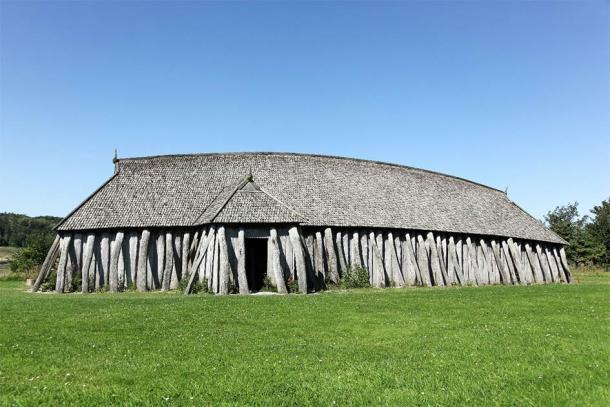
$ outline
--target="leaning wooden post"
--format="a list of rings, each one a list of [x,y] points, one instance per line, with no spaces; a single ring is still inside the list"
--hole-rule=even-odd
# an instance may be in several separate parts
[[[134,286],[136,285],[137,266],[138,244],[138,237],[136,232],[131,232],[129,238],[129,268],[128,285],[131,284]]]
[[[351,267],[357,267],[362,266],[360,251],[360,241],[359,234],[356,230],[352,233],[352,237],[350,245],[350,251]]]
[[[551,273],[549,267],[548,261],[546,261],[546,257],[543,252],[540,244],[536,244],[535,248],[536,250],[536,255],[540,264],[545,282],[548,283],[553,281]]]
[[[281,267],[280,258],[280,251],[277,233],[277,229],[271,227],[270,231],[271,253],[271,261],[273,273],[274,273],[277,291],[282,294],[286,294],[288,292],[284,278],[284,274]]]
[[[170,285],[172,276],[173,263],[173,239],[172,232],[167,231],[165,235],[165,262],[162,277],[162,291],[166,291],[170,289]]]
[[[370,232],[370,244],[373,250],[372,251],[373,257],[372,284],[374,287],[381,288],[385,287],[386,283],[385,278],[385,268],[383,260],[383,238],[381,234],[378,234],[376,237],[374,232]]]
[[[502,281],[501,280],[502,284],[506,285],[511,284],[511,280],[510,275],[502,258],[501,254],[501,250],[500,244],[493,240],[491,242],[492,249],[497,265],[499,269]]]
[[[185,279],[190,277],[189,274],[189,262],[190,240],[190,233],[186,231],[183,235],[182,240],[181,264],[181,273],[182,271],[181,279]]]
[[[506,242],[509,250],[508,250],[513,259],[513,262],[515,266],[515,273],[520,283],[524,285],[528,283],[526,273],[522,264],[521,259],[520,252],[512,238],[508,238]]]
[[[501,244],[502,246],[502,252],[509,271],[512,283],[516,285],[520,283],[519,282],[514,262],[513,262],[508,245],[506,240],[502,240]]]
[[[53,264],[55,261],[59,252],[61,237],[57,234],[52,245],[51,246],[42,265],[38,276],[32,288],[32,292],[37,292],[39,289],[43,281],[45,281],[49,274]]]
[[[228,257],[228,251],[225,234],[225,229],[223,226],[219,226],[217,234],[218,239],[219,259],[219,274],[218,278],[219,282],[218,287],[218,294],[225,295],[229,293],[229,281],[230,265]]]
[[[170,288],[173,290],[177,288],[183,272],[187,272],[181,269],[182,263],[181,257],[182,249],[182,236],[178,233],[173,239],[173,266],[171,271]]]
[[[428,252],[422,234],[418,233],[417,236],[417,260],[419,267],[421,275],[422,280],[422,284],[426,286],[432,286],[433,284],[431,277],[430,262]]]
[[[303,246],[302,246],[300,233],[297,228],[293,226],[289,230],[289,234],[295,255],[298,282],[299,290],[306,295],[307,291],[307,272],[305,255]]]
[[[438,251],[436,245],[436,241],[432,232],[428,232],[426,242],[425,242],[427,250],[430,256],[430,264],[434,280],[434,284],[438,286],[445,286],[445,281],[443,280],[443,276],[441,272],[441,257],[439,257]]]
[[[87,237],[84,250],[82,270],[82,282],[81,287],[82,293],[87,293],[89,290],[89,272],[92,263],[95,240],[95,235],[91,232]]]
[[[565,272],[566,278],[568,283],[572,283],[574,282],[570,271],[566,256],[564,247],[561,247],[559,252],[561,261]]]
[[[214,227],[211,227],[207,235],[203,231],[196,250],[194,261],[191,265],[190,275],[188,283],[184,291],[184,294],[190,294],[195,280],[199,278],[199,269],[203,261],[210,249],[210,243],[213,239],[215,235]],[[207,257],[210,258],[209,254]]]
[[[71,240],[71,235],[67,235],[62,238],[61,246],[61,250],[59,262],[57,271],[56,288],[56,293],[63,293],[65,284],[66,269],[68,258],[68,253],[69,247]]]
[[[77,271],[82,273],[82,263],[83,257],[82,259],[83,249],[83,235],[79,233],[74,235],[73,245],[74,249],[73,254],[76,262],[76,266],[73,265],[73,271]]]
[[[405,233],[405,241],[406,245],[405,247],[411,259],[412,268],[414,273],[412,280],[414,285],[423,285],[422,271],[420,269],[417,259],[416,254],[417,250],[415,234],[412,237],[410,233]]]
[[[204,267],[204,273],[200,277],[201,281],[207,279],[207,284],[209,289],[213,290],[213,282],[215,286],[215,282],[213,281],[214,273],[214,267],[216,252],[216,240],[217,242],[216,234],[216,230],[213,225],[210,229],[209,234],[210,239],[207,243],[209,247],[207,251],[206,261]]]
[[[75,246],[76,240],[75,235],[73,235],[71,243],[67,247],[68,257],[67,270],[66,268],[64,287],[64,292],[72,292],[72,282],[75,272],[78,268],[78,260],[76,256],[76,250]]]
[[[561,282],[563,282],[567,283],[567,278],[559,255],[556,248],[555,247],[551,247],[551,253],[555,263],[558,270],[559,278]]]
[[[108,282],[109,266],[110,247],[109,237],[108,233],[103,233],[100,243],[100,247],[99,252],[100,256],[99,263],[99,268],[98,272],[99,276],[99,285],[95,288],[101,288],[105,286]]]
[[[396,250],[395,241],[392,232],[389,232],[387,236],[386,247],[386,257],[389,257],[389,262],[391,265],[391,269],[390,267],[393,282],[397,287],[401,287],[405,285],[405,281]]]
[[[114,242],[111,248],[110,262],[109,281],[109,292],[118,292],[118,270],[119,254],[121,250],[124,236],[123,232],[120,231],[116,233]]]
[[[341,232],[337,232],[336,235],[336,244],[338,260],[339,268],[339,276],[342,276],[343,274],[347,269],[347,263],[344,252],[343,245],[343,241],[342,237]]]
[[[419,274],[418,267],[412,247],[409,233],[406,233],[405,240],[401,242],[402,247],[401,254],[402,259],[403,275],[405,279],[405,284],[411,286],[416,284],[417,280],[417,275]]]
[[[548,247],[544,248],[546,254],[549,265],[555,282],[559,282],[560,281],[560,277],[558,267],[552,254]]]
[[[315,234],[315,254],[316,252],[315,259],[315,263],[316,275],[321,278],[323,285],[326,278],[326,273],[324,261],[324,253],[323,240],[321,232],[317,231]]]
[[[449,241],[448,249],[449,255],[448,257],[449,261],[452,265],[453,269],[456,279],[462,287],[465,283],[465,279],[462,271],[462,267],[458,259],[457,252],[457,247],[454,240],[453,236],[450,236]]]
[[[484,285],[489,284],[489,275],[486,271],[487,259],[485,258],[485,254],[483,250],[483,245],[480,243],[477,245],[475,241],[474,244],[476,253],[477,273],[477,281],[479,285]]]
[[[150,235],[150,230],[144,229],[140,238],[138,254],[137,259],[137,266],[136,283],[138,291],[147,291],[147,266],[148,250]]]
[[[370,277],[369,256],[369,252],[368,235],[366,231],[362,231],[360,238],[360,247],[363,265]]]
[[[240,294],[244,295],[249,294],[249,289],[246,272],[245,247],[245,232],[243,228],[238,228],[238,234],[237,243],[235,249],[236,256],[237,260],[237,273],[239,290]]]
[[[335,244],[333,239],[331,227],[324,230],[324,247],[326,251],[328,270],[328,276],[329,280],[336,284],[339,283],[340,278],[338,271],[337,256],[335,250]]]
[[[544,279],[539,261],[533,252],[531,247],[529,243],[525,243],[525,247],[527,258],[530,264],[530,266],[533,271],[533,276],[534,282],[539,283],[543,283]]]

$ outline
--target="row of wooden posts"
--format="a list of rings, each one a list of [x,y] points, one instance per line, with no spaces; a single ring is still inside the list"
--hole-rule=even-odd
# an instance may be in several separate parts
[[[131,287],[141,291],[182,289],[189,294],[197,282],[206,284],[209,291],[219,294],[234,292],[246,295],[250,292],[246,275],[245,238],[267,238],[267,277],[279,293],[287,293],[293,280],[301,293],[317,291],[332,283],[337,284],[349,268],[364,267],[368,272],[370,284],[375,287],[420,285],[427,286],[547,283],[556,282],[572,282],[563,247],[547,243],[523,241],[510,238],[479,237],[428,232],[387,230],[344,230],[291,227],[244,228],[227,225],[209,225],[197,230],[158,230],[106,231],[63,233],[57,236],[33,287],[34,292],[55,272],[56,276],[55,290],[59,293],[71,291],[75,277],[80,275],[82,293],[103,289],[115,292]]]

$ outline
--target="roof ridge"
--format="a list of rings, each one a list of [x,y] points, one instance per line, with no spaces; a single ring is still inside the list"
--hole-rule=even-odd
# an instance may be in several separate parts
[[[277,152],[218,152],[202,153],[180,154],[154,155],[149,156],[129,157],[117,159],[118,162],[125,161],[137,161],[151,159],[160,159],[183,158],[194,157],[217,156],[246,156],[263,155],[288,156],[335,159],[372,164],[383,165],[397,168],[417,171],[440,176],[450,178],[479,186],[498,192],[505,195],[505,191],[474,181],[464,178],[440,172],[411,166],[383,161],[334,155],[329,155],[313,153]]]
[[[248,184],[253,184],[256,189],[256,193],[262,193],[274,200],[277,204],[286,208],[291,212],[296,215],[304,221],[308,219],[299,213],[291,207],[285,203],[281,201],[273,195],[268,192],[261,187],[253,180],[251,175],[248,175],[238,184],[228,196],[220,207],[216,211],[212,217],[210,217],[209,223],[213,223],[218,217],[222,212],[229,202],[234,198],[237,193],[242,191]],[[247,191],[250,193],[255,193],[252,191]],[[197,222],[201,216],[196,219]]]
[[[210,218],[212,222],[218,215],[226,205],[239,189],[249,182],[249,177],[245,177],[237,183],[231,192],[219,208],[215,211],[214,215]],[[214,203],[216,199],[224,192],[223,188],[216,196],[197,218],[193,221],[193,225],[198,225],[201,218]]]

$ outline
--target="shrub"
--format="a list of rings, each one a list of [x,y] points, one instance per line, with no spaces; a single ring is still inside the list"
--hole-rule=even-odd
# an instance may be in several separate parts
[[[72,292],[77,292],[81,290],[82,284],[82,275],[79,273],[75,273],[72,278],[70,290]]]
[[[299,292],[298,281],[295,279],[291,277],[288,280],[287,285],[287,289],[289,293],[297,293]]]
[[[190,293],[192,294],[205,293],[209,293],[210,291],[208,288],[208,281],[205,277],[201,283],[198,278],[196,278],[192,285]],[[184,278],[180,280],[177,290],[180,290],[180,292],[184,292],[188,284],[190,277],[188,278]],[[229,289],[231,293],[234,289],[231,285]]]
[[[269,292],[276,291],[274,286],[273,285],[269,276],[265,276],[263,280],[263,285],[260,291],[265,291]]]
[[[204,293],[206,294],[211,292],[208,287],[208,281],[205,277],[201,283],[199,280],[200,279],[196,279],[191,289],[191,293],[193,294]]]
[[[343,274],[341,281],[341,287],[346,289],[355,288],[363,288],[370,287],[369,278],[367,269],[361,266],[355,266],[347,269]]]
[[[179,282],[177,290],[181,291],[179,292],[184,292],[188,284],[188,282],[190,278],[190,276],[189,275],[187,279],[186,276],[183,276],[183,277]]]
[[[55,271],[54,270],[42,284],[41,283],[40,289],[43,291],[51,291],[55,290],[57,275]]]
[[[17,273],[21,273],[35,270],[36,267],[44,262],[46,255],[52,244],[53,238],[47,235],[33,235],[28,241],[27,246],[18,250],[11,259],[10,266],[12,272]]]

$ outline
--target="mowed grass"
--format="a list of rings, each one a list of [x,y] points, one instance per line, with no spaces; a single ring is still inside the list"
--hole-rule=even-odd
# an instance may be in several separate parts
[[[272,405],[309,404],[530,405],[610,405],[610,275],[606,273],[586,273],[579,276],[580,284],[515,287],[420,288],[332,292],[315,295],[220,297],[202,295],[186,297],[176,293],[71,294],[63,295],[26,293],[19,282],[0,282],[0,404],[35,405],[41,404],[136,405],[265,404]]]

